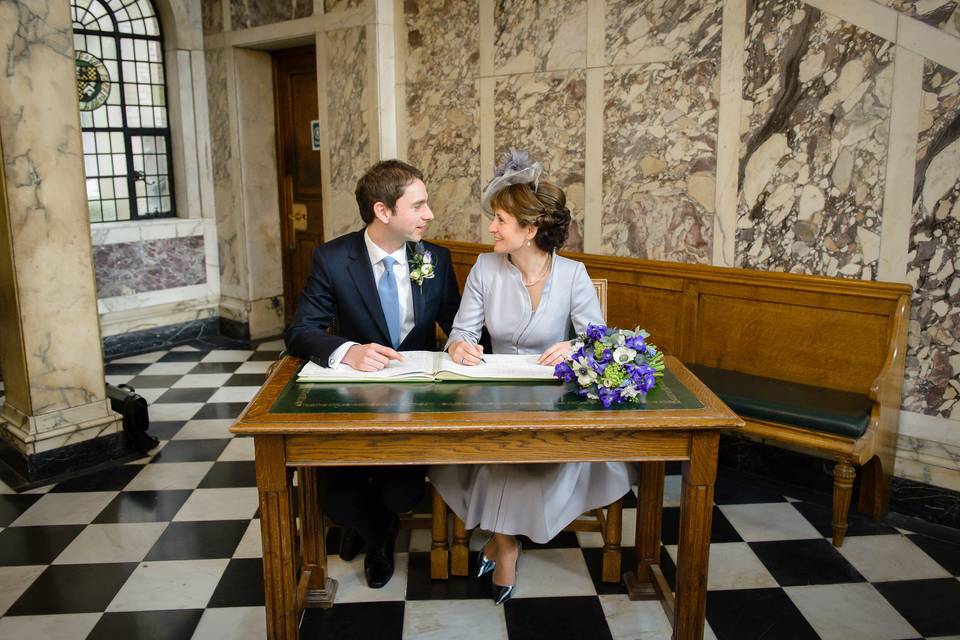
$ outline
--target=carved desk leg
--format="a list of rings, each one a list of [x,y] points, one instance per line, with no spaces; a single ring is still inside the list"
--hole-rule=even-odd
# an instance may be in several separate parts
[[[667,598],[672,602],[671,591],[659,569],[661,537],[663,494],[665,467],[665,462],[644,462],[639,465],[640,472],[638,482],[638,504],[636,514],[636,535],[635,539],[636,557],[636,570],[623,575],[630,600],[646,600]]]
[[[433,488],[432,513],[432,534],[431,557],[431,579],[447,579],[449,570],[449,558],[447,516],[447,505],[437,490]]]
[[[269,640],[295,640],[298,636],[299,609],[296,596],[295,552],[294,543],[295,534],[289,478],[285,465],[284,440],[282,436],[256,436],[255,441],[256,475],[260,501],[267,636]]]
[[[691,443],[691,460],[683,463],[681,503],[681,522],[678,552],[676,602],[674,620],[674,640],[702,640],[705,622],[708,569],[714,487],[716,476],[719,435],[717,431],[693,433]]]
[[[301,605],[305,607],[329,608],[333,606],[337,586],[337,582],[326,575],[326,533],[324,519],[319,507],[317,469],[312,467],[298,467],[297,472],[299,476],[298,494],[299,500],[301,552],[302,560],[302,571],[310,573],[305,583],[301,577],[304,590]]]

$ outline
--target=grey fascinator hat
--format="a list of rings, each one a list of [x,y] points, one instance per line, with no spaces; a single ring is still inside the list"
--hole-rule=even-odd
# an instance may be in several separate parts
[[[502,163],[494,170],[494,177],[483,190],[481,203],[483,210],[490,216],[494,215],[490,203],[495,194],[508,186],[516,184],[531,184],[535,191],[544,168],[540,162],[531,159],[526,151],[512,149],[505,154]]]

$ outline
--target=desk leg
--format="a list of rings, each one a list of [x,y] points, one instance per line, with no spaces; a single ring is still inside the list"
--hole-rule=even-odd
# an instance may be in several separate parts
[[[716,477],[719,436],[717,431],[692,433],[691,446],[691,459],[683,464],[681,504],[681,522],[678,555],[676,601],[674,620],[674,640],[701,640],[704,632],[708,574],[708,568],[714,486]]]
[[[299,609],[296,596],[296,578],[294,544],[295,533],[291,497],[291,486],[285,464],[284,440],[283,436],[255,436],[256,475],[260,502],[267,638],[271,640],[296,640],[298,632]]]
[[[298,588],[298,597],[301,592],[301,585],[303,590],[300,604],[304,607],[329,608],[333,606],[337,586],[337,582],[328,577],[326,571],[326,534],[324,520],[319,506],[317,469],[312,467],[297,467],[299,481],[298,488],[300,522],[301,562],[301,582]]]
[[[638,503],[636,517],[636,535],[635,539],[636,559],[636,571],[625,574],[624,579],[630,600],[667,599],[670,611],[672,612],[672,593],[659,567],[660,556],[665,462],[641,462],[638,483]]]

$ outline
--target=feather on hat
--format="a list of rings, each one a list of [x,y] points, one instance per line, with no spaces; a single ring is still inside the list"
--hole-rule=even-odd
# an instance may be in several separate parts
[[[539,161],[531,160],[528,153],[523,150],[510,149],[504,156],[502,163],[494,170],[494,177],[483,190],[481,203],[483,211],[489,216],[494,216],[490,203],[495,194],[508,186],[515,184],[532,184],[532,188],[536,190],[544,168]]]

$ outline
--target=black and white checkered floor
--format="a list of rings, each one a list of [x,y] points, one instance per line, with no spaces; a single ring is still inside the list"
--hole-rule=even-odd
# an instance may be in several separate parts
[[[218,343],[205,343],[115,360],[106,366],[108,382],[132,384],[151,404],[152,431],[163,445],[148,457],[121,467],[17,495],[0,484],[0,638],[78,639],[83,638],[226,639],[265,637],[259,520],[251,439],[231,437],[228,427],[258,388],[282,344],[271,340],[249,348],[217,348]],[[853,517],[845,546],[837,550],[828,542],[830,510],[821,503],[787,497],[768,487],[736,481],[721,471],[717,486],[710,562],[707,637],[731,640],[960,638],[960,546],[954,541]],[[599,534],[563,534],[547,546],[525,546],[517,596],[503,607],[493,607],[487,582],[463,578],[432,582],[429,578],[429,530],[402,531],[395,577],[383,590],[368,590],[362,578],[362,556],[349,564],[332,555],[329,571],[340,582],[334,609],[307,611],[301,636],[346,639],[404,638],[457,639],[669,638],[669,626],[658,602],[629,602],[621,587],[600,583]],[[679,476],[670,474],[666,481],[662,563],[669,580],[673,578],[679,514]],[[635,509],[626,508],[623,539],[632,540]]]

